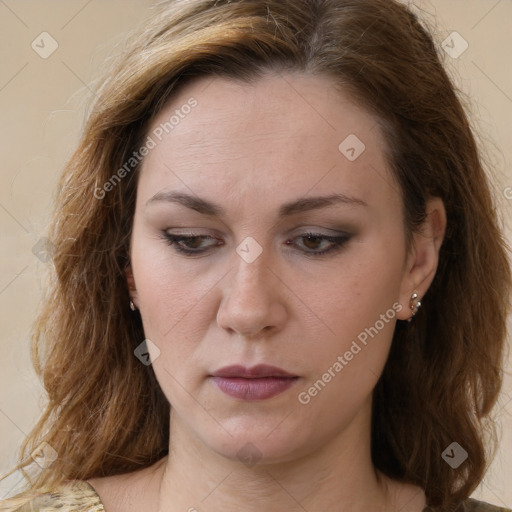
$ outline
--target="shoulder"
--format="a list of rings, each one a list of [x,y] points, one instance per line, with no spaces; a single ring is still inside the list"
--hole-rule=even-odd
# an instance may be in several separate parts
[[[506,508],[493,505],[486,502],[476,500],[472,498],[467,498],[461,505],[457,512],[493,512],[512,512],[511,508]]]
[[[88,482],[80,480],[75,480],[63,483],[51,491],[39,492],[36,496],[32,495],[27,498],[28,494],[22,493],[22,494],[6,500],[5,504],[0,504],[0,510],[7,510],[4,507],[8,505],[8,510],[14,512],[105,512],[102,502],[92,486]]]
[[[456,508],[455,512],[512,512],[512,509],[508,508],[501,507],[485,502],[481,501],[471,498],[467,498]],[[437,510],[436,508],[426,507],[423,512],[433,512]]]

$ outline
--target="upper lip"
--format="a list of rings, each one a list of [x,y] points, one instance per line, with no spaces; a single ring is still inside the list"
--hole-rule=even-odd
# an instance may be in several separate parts
[[[223,367],[211,374],[216,377],[232,377],[253,378],[276,377],[297,377],[280,368],[271,365],[259,364],[249,368],[239,365],[234,365]]]

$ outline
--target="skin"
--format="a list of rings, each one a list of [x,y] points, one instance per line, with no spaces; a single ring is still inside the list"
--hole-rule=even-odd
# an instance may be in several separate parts
[[[423,298],[434,277],[446,224],[445,208],[438,198],[429,199],[427,218],[421,232],[414,236],[411,253],[406,252],[401,193],[384,160],[385,145],[375,119],[334,88],[330,78],[293,73],[283,75],[269,74],[252,85],[221,78],[198,79],[180,91],[154,119],[148,135],[193,96],[199,104],[146,156],[139,179],[131,249],[131,266],[127,273],[131,298],[140,311],[146,335],[160,351],[149,348],[158,382],[171,404],[170,455],[149,468],[129,474],[90,480],[109,512],[120,510],[296,511],[383,510],[421,511],[426,504],[422,489],[390,480],[374,468],[370,454],[371,395],[386,362],[396,321],[410,318],[409,300],[413,291]],[[271,399],[248,402],[222,394],[208,375],[227,364],[251,366],[259,363],[273,364],[299,377],[293,387]],[[298,400],[298,394],[309,389],[365,329],[373,325],[394,303],[401,310],[305,405]],[[277,212],[285,202],[337,193],[366,203],[342,203],[278,219]],[[208,216],[171,201],[154,199],[158,193],[183,192],[216,203],[226,211],[221,217]],[[208,250],[199,256],[182,256],[161,233],[213,236],[188,246]],[[338,251],[319,256],[311,255],[333,245],[326,240],[300,238],[310,231],[330,236],[345,232],[351,236]],[[337,147],[350,134],[356,134],[367,148],[355,161],[349,161]],[[263,250],[258,258],[248,264],[235,250],[252,236]],[[236,454],[250,442],[257,464],[246,466]]]

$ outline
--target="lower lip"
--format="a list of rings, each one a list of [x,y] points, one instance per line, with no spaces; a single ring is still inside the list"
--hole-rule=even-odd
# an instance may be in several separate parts
[[[274,377],[252,378],[245,378],[235,377],[231,378],[223,377],[213,377],[213,380],[220,390],[226,394],[235,398],[248,401],[264,400],[275,396],[285,391],[295,384],[299,377]]]

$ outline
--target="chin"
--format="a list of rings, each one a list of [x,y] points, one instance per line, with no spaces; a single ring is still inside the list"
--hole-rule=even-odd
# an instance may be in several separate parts
[[[279,422],[285,423],[284,416],[271,422],[267,419],[259,422],[253,418],[247,417],[242,420],[231,420],[227,422],[222,422],[225,430],[219,427],[215,432],[202,438],[204,443],[214,452],[229,460],[240,462],[248,467],[253,467],[258,464],[273,464],[290,462],[307,454],[311,449],[311,444],[303,435],[299,437],[298,432],[304,432],[303,426],[293,426],[288,423],[287,428],[279,428]]]

